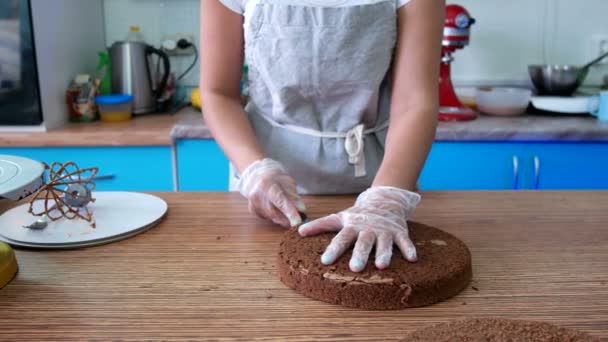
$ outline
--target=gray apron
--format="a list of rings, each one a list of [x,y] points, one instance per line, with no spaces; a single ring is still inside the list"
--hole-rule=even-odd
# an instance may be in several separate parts
[[[245,57],[249,65],[250,99],[245,109],[259,142],[269,157],[282,163],[297,183],[300,194],[344,194],[361,192],[371,185],[384,155],[384,142],[386,137],[390,104],[388,75],[396,39],[396,1],[392,0],[366,5],[347,7],[313,7],[275,4],[269,0],[263,0],[246,14]],[[237,173],[231,167],[231,189],[239,182]]]

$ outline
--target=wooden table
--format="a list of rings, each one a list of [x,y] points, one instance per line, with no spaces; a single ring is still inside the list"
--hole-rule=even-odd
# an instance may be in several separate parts
[[[17,254],[21,268],[17,279],[0,292],[0,340],[56,340],[71,341],[79,339],[116,340],[219,340],[231,338],[293,340],[396,340],[414,329],[457,318],[494,316],[545,321],[583,330],[608,339],[608,192],[426,192],[415,219],[444,229],[460,237],[471,247],[474,264],[474,280],[471,287],[455,298],[430,307],[386,312],[370,312],[330,305],[305,298],[284,287],[275,276],[275,257],[282,230],[250,217],[243,199],[234,194],[161,194],[170,204],[170,213],[161,225],[144,234],[123,242],[84,250],[48,252],[19,250]],[[347,197],[309,198],[312,218],[347,206],[353,200]]]

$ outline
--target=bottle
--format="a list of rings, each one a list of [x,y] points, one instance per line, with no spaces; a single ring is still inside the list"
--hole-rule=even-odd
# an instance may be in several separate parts
[[[126,38],[126,42],[145,42],[145,40],[141,32],[140,31],[140,27],[138,26],[130,26],[130,31]]]
[[[97,68],[101,82],[99,92],[100,90],[101,95],[109,95],[111,92],[111,80],[110,59],[109,55],[107,51],[102,51],[98,52],[99,62]]]

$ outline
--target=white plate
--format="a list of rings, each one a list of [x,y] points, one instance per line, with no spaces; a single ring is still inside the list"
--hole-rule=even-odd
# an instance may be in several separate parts
[[[43,175],[45,170],[43,164],[30,159],[7,155],[0,155],[0,198],[6,198],[12,200],[18,200],[26,197],[40,188],[44,183]]]
[[[161,218],[160,220],[138,230],[135,230],[123,235],[116,236],[110,239],[106,239],[88,242],[86,243],[62,244],[33,244],[21,242],[13,241],[4,237],[0,235],[0,240],[13,246],[36,249],[61,250],[77,249],[102,245],[111,243],[121,241],[142,233],[154,227],[160,223],[162,220]]]
[[[557,113],[578,114],[584,114],[589,113],[590,110],[594,109],[592,105],[593,104],[592,97],[587,96],[565,97],[543,96],[535,96],[531,98],[531,100],[533,106],[538,109]]]
[[[29,203],[19,206],[8,211],[0,217],[0,236],[11,244],[29,247],[51,248],[56,247],[67,247],[76,248],[102,244],[127,238],[150,228],[160,221],[167,211],[168,207],[165,201],[153,195],[129,192],[94,192],[93,197],[97,200],[89,205],[89,209],[93,214],[97,228],[92,228],[90,223],[82,219],[68,220],[64,218],[54,222],[49,221],[48,226],[42,230],[35,230],[23,228],[24,225],[29,225],[38,218],[28,213]],[[36,201],[35,206],[42,206],[42,201]]]

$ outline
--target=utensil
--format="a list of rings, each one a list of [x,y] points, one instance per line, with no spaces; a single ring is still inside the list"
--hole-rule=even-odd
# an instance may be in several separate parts
[[[582,70],[588,69],[592,66],[599,62],[606,57],[608,57],[608,52],[605,52],[599,56],[581,67]]]
[[[148,113],[156,111],[159,100],[167,84],[170,73],[170,63],[168,55],[164,52],[149,45],[143,42],[133,41],[121,41],[113,44],[110,50],[110,55],[112,74],[112,92],[118,94],[126,94],[133,95],[133,114],[139,114]],[[157,55],[162,59],[164,67],[164,73],[159,84],[152,82],[155,78],[150,67],[150,56],[154,54]]]
[[[32,223],[28,225],[23,226],[23,228],[31,229],[36,230],[40,230],[45,229],[48,225],[48,216],[45,214]],[[54,210],[58,207],[58,203],[56,203],[48,210],[50,211]]]
[[[590,67],[599,62],[604,58],[608,56],[608,53],[604,53],[588,63],[582,66],[566,65],[530,65],[528,69],[531,80],[539,94],[539,95],[571,96],[577,90],[584,81],[588,74]]]
[[[500,87],[494,87],[490,88],[484,88],[478,89],[475,96],[477,107],[481,112],[492,115],[507,116],[519,115],[525,113],[531,98],[532,91],[528,89]]]

